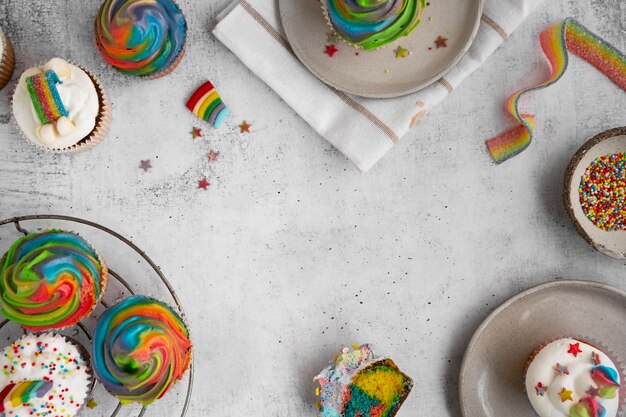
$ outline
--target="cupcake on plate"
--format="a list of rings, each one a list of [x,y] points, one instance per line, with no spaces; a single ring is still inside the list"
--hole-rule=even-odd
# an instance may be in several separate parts
[[[19,239],[11,245],[0,261],[0,293],[3,316],[20,324],[29,331],[39,332],[54,329],[62,329],[76,324],[91,313],[103,295],[108,281],[108,270],[104,261],[86,241],[74,233],[57,230],[51,230],[40,233],[33,233]]]
[[[80,66],[68,62],[60,58],[54,58],[43,65],[27,69],[21,76],[13,97],[13,115],[24,137],[41,149],[56,152],[74,152],[89,149],[101,141],[108,131],[111,120],[110,104],[102,86],[93,74]]]
[[[13,73],[15,60],[13,46],[0,27],[0,89],[6,86],[10,79]]]
[[[173,71],[184,55],[186,43],[187,27],[186,21],[181,10],[173,0],[105,0],[102,4],[96,18],[95,30],[96,44],[101,54],[106,61],[125,75],[153,78],[159,78]]]
[[[77,415],[90,396],[93,385],[88,357],[84,348],[77,343],[57,334],[48,333],[37,335],[26,335],[5,348],[0,356],[0,414],[4,416],[21,417],[46,416],[72,417]]]
[[[379,48],[388,44],[403,36],[409,35],[420,23],[421,15],[426,6],[426,0],[321,0],[322,8],[329,24],[336,34],[347,43],[367,50]]]
[[[413,384],[412,379],[400,371],[391,359],[378,357],[372,351],[368,345],[355,345],[352,350],[344,348],[341,353],[332,360],[329,366],[313,379],[321,385],[315,392],[321,398],[317,405],[319,417],[359,416],[380,417],[393,417],[397,412],[411,391]]]
[[[532,354],[527,366],[525,385],[530,402],[539,417],[616,417],[623,402],[621,387],[623,381],[616,365],[606,354],[596,347],[579,339],[563,338],[541,346]]]
[[[191,345],[188,329],[181,316],[165,303],[146,296],[131,296],[105,311],[98,321],[93,339],[93,363],[95,374],[104,387],[124,404],[137,403],[148,405],[163,397],[175,382],[183,378],[191,363]]]

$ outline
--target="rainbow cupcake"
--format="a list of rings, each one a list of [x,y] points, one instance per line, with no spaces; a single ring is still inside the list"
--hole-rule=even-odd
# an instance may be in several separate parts
[[[143,296],[132,296],[105,311],[98,321],[93,339],[93,361],[95,373],[98,379],[109,392],[125,404],[136,402],[147,405],[163,397],[176,381],[182,379],[191,362],[191,345],[188,328],[180,316],[168,305],[152,298]]]
[[[11,43],[4,33],[0,27],[0,89],[6,86],[10,79],[13,73],[14,69],[15,59],[14,55],[14,51]]]
[[[84,348],[77,343],[57,334],[47,333],[39,335],[26,335],[5,348],[0,356],[0,415],[15,417],[55,416],[64,417],[75,417],[87,401],[93,387],[88,355]]]
[[[184,55],[186,42],[187,26],[183,13],[176,3],[171,0],[105,0],[101,6],[97,15],[95,27],[96,44],[101,54],[106,61],[125,75],[153,78],[158,78],[171,72],[179,63]]]
[[[56,152],[75,152],[87,150],[99,143],[105,136],[109,129],[111,121],[111,110],[110,103],[102,86],[93,74],[81,66],[70,63],[60,58],[53,58],[43,65],[27,69],[21,76],[13,97],[12,109],[15,120],[24,138],[42,150]]]
[[[426,6],[426,0],[322,0],[321,2],[324,13],[330,26],[339,37],[351,45],[368,50],[379,48],[393,42],[403,36],[407,36],[419,25],[422,13]]]
[[[525,386],[530,401],[536,413],[541,417],[616,417],[623,402],[622,377],[615,364],[606,354],[596,347],[578,339],[562,338],[542,346],[535,350],[527,364]]]
[[[16,240],[0,261],[0,293],[3,316],[20,324],[28,330],[38,332],[54,329],[62,329],[76,324],[82,319],[90,314],[103,295],[108,281],[108,270],[103,260],[89,244],[76,234],[59,230],[51,230],[40,233],[33,233]]]
[[[413,384],[411,378],[401,372],[391,359],[376,357],[368,345],[356,346],[351,350],[345,347],[340,354],[334,358],[330,365],[314,378],[320,385],[316,392],[320,399],[318,405],[318,417],[345,417],[350,416],[393,417],[397,412],[411,391]]]

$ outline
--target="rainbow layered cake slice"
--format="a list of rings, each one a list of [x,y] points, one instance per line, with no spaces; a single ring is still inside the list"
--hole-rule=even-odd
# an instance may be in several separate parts
[[[353,350],[344,347],[341,354],[335,357],[329,366],[322,371],[315,379],[320,385],[316,392],[320,399],[318,406],[318,416],[323,417],[393,417],[409,394],[413,385],[411,378],[401,372],[392,359],[376,357],[368,345],[353,346]]]

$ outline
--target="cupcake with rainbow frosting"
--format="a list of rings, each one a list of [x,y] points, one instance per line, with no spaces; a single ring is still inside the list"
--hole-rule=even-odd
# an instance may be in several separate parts
[[[3,316],[22,325],[25,329],[36,332],[71,327],[89,315],[103,296],[108,280],[108,269],[103,259],[86,241],[76,234],[60,230],[51,230],[39,233],[33,233],[19,239],[11,245],[0,261],[0,293]]]
[[[92,356],[95,375],[107,390],[124,404],[137,403],[148,405],[163,397],[174,384],[183,377],[190,366],[192,345],[189,339],[189,331],[181,316],[165,303],[146,296],[131,296],[105,311],[98,321],[93,339]]]
[[[153,78],[158,78],[168,74],[175,69],[184,55],[186,43],[187,27],[185,18],[181,10],[173,0],[105,0],[100,7],[95,24],[96,45],[104,59],[115,68],[126,75]]]
[[[420,23],[422,13],[426,6],[426,0],[321,0],[322,8],[329,24],[336,34],[344,41],[356,47],[367,50],[380,48],[404,36],[408,36]]]

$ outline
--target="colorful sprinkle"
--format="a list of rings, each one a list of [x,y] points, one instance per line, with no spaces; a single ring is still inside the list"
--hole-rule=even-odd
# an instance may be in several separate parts
[[[142,160],[141,159],[139,168],[143,170],[145,171],[143,172],[148,172],[148,170],[152,168],[151,164],[151,160]]]
[[[204,178],[198,181],[198,189],[202,189],[206,191],[211,184],[210,183],[206,178]]]
[[[566,352],[572,354],[575,358],[580,353],[582,353],[582,351],[580,348],[580,343],[572,343],[574,344],[569,344],[570,347],[568,351]]]
[[[438,36],[438,37],[434,42],[437,48],[437,49],[442,48],[444,48],[448,46],[447,43],[448,39],[441,36]]]
[[[596,158],[589,166],[582,177],[579,189],[579,198],[584,214],[597,227],[606,231],[626,230],[626,153],[620,153],[607,155]]]
[[[338,51],[338,50],[334,44],[330,44],[325,46],[325,50],[324,53],[328,55],[328,56],[332,58]]]
[[[561,402],[563,402],[563,403],[569,400],[569,401],[573,401],[572,395],[574,391],[568,390],[564,387],[563,386],[562,392],[561,390],[558,394],[561,398]]]
[[[404,58],[411,54],[411,53],[408,49],[401,46],[399,46],[393,51],[395,54],[396,58]]]
[[[245,133],[250,133],[250,128],[253,126],[244,120],[239,126],[241,135],[242,134]]]

